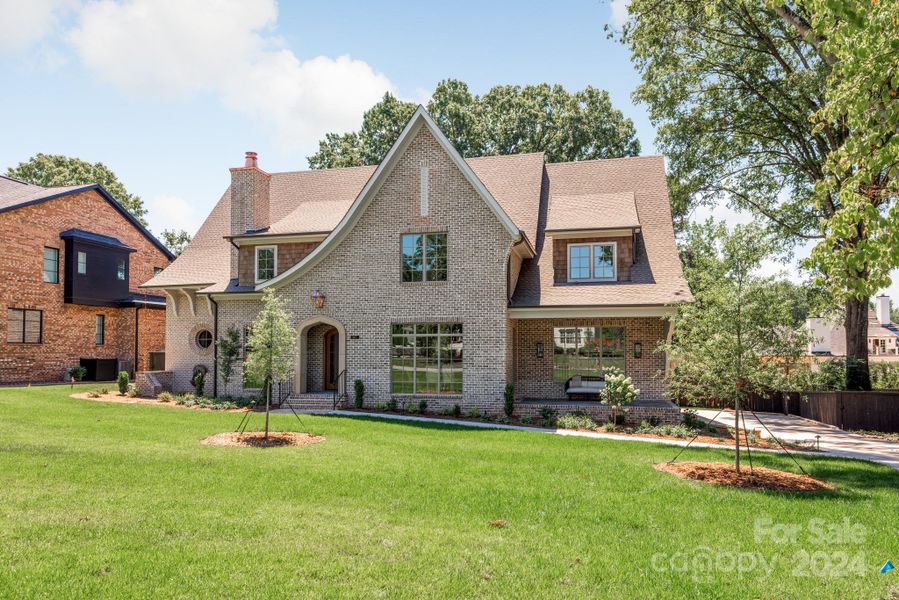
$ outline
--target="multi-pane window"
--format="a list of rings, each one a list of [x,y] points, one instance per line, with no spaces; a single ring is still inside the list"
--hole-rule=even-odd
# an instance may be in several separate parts
[[[7,316],[7,342],[12,343],[16,343],[37,344],[42,343],[42,310],[17,309],[9,308]]]
[[[616,268],[615,264],[616,244],[612,243],[573,244],[568,245],[568,278],[572,281],[603,281],[616,279]]]
[[[105,342],[105,315],[101,314],[96,314],[95,340],[96,345],[103,345]]]
[[[45,247],[43,255],[43,281],[49,283],[59,283],[59,250],[56,248]]]
[[[391,380],[391,392],[399,394],[461,394],[463,379],[463,341],[461,324],[396,324],[392,329]]]
[[[126,278],[126,263],[124,259],[119,259],[117,262],[117,279],[123,282]]]
[[[406,234],[402,236],[402,282],[447,281],[447,235],[443,233],[429,233],[427,234]]]
[[[625,332],[623,327],[556,327],[554,331],[554,381],[565,381],[576,375],[601,377],[610,366],[625,372]]]
[[[77,254],[77,270],[78,274],[86,274],[87,262],[87,256],[86,252],[80,251]]]
[[[256,267],[255,278],[257,282],[264,281],[275,277],[276,273],[276,247],[271,246],[267,247],[256,247]]]

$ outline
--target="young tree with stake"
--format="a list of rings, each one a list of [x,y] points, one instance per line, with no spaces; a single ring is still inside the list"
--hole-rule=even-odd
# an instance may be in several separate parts
[[[266,398],[265,438],[268,438],[272,382],[289,379],[293,366],[292,359],[295,347],[295,333],[290,316],[285,307],[285,301],[270,289],[266,289],[263,294],[261,310],[250,327],[249,344],[252,349],[247,355],[245,362],[245,371],[250,378],[263,381]]]

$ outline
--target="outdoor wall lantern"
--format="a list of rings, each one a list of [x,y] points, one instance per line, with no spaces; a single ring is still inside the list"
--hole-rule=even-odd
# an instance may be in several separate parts
[[[324,307],[325,297],[324,293],[316,289],[311,292],[309,296],[313,308],[320,309]]]
[[[641,358],[642,356],[642,343],[640,342],[636,342],[635,341],[633,350],[634,354],[634,358]]]
[[[540,341],[536,342],[536,357],[539,358],[543,358],[544,356],[544,343]]]

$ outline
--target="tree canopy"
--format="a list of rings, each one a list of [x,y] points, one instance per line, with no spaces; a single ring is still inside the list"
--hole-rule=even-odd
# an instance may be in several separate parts
[[[896,88],[896,46],[888,31],[897,22],[896,3],[873,3],[863,11],[854,12],[855,1],[831,0],[705,2],[698,0],[633,0],[629,6],[630,18],[620,36],[629,45],[642,81],[634,96],[648,106],[651,120],[658,128],[658,145],[669,161],[673,211],[682,227],[695,205],[725,203],[751,211],[784,241],[784,248],[806,239],[819,241],[807,265],[817,270],[835,305],[843,305],[847,335],[847,353],[852,359],[850,387],[870,388],[867,369],[867,298],[889,282],[889,270],[899,265],[899,253],[888,232],[895,227],[895,211],[887,206],[895,197],[896,141],[895,101],[887,108]]]
[[[55,187],[92,184],[99,184],[143,225],[148,226],[145,217],[147,212],[140,197],[130,193],[107,166],[100,162],[90,163],[80,159],[61,155],[51,155],[39,153],[17,166],[8,168],[7,175],[29,183],[46,187]]]
[[[191,241],[192,237],[187,231],[183,230],[166,229],[161,232],[161,237],[164,244],[174,255],[179,256]]]
[[[439,82],[426,108],[446,136],[463,156],[470,157],[544,151],[549,162],[557,162],[638,155],[641,150],[633,122],[612,106],[608,93],[589,86],[580,91],[570,92],[559,85],[499,85],[480,96],[471,93],[465,82],[449,79]],[[319,151],[308,158],[311,168],[328,168],[378,164],[385,155],[416,108],[414,103],[401,101],[388,93],[364,115],[361,129],[356,132],[327,134],[319,144]]]

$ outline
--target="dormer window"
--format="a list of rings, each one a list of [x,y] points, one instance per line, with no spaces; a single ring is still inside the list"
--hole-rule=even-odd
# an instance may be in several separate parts
[[[257,246],[255,250],[255,280],[257,283],[276,277],[277,246]]]
[[[568,280],[572,282],[586,282],[615,281],[617,277],[617,242],[607,242],[605,243],[581,243],[568,245]]]

